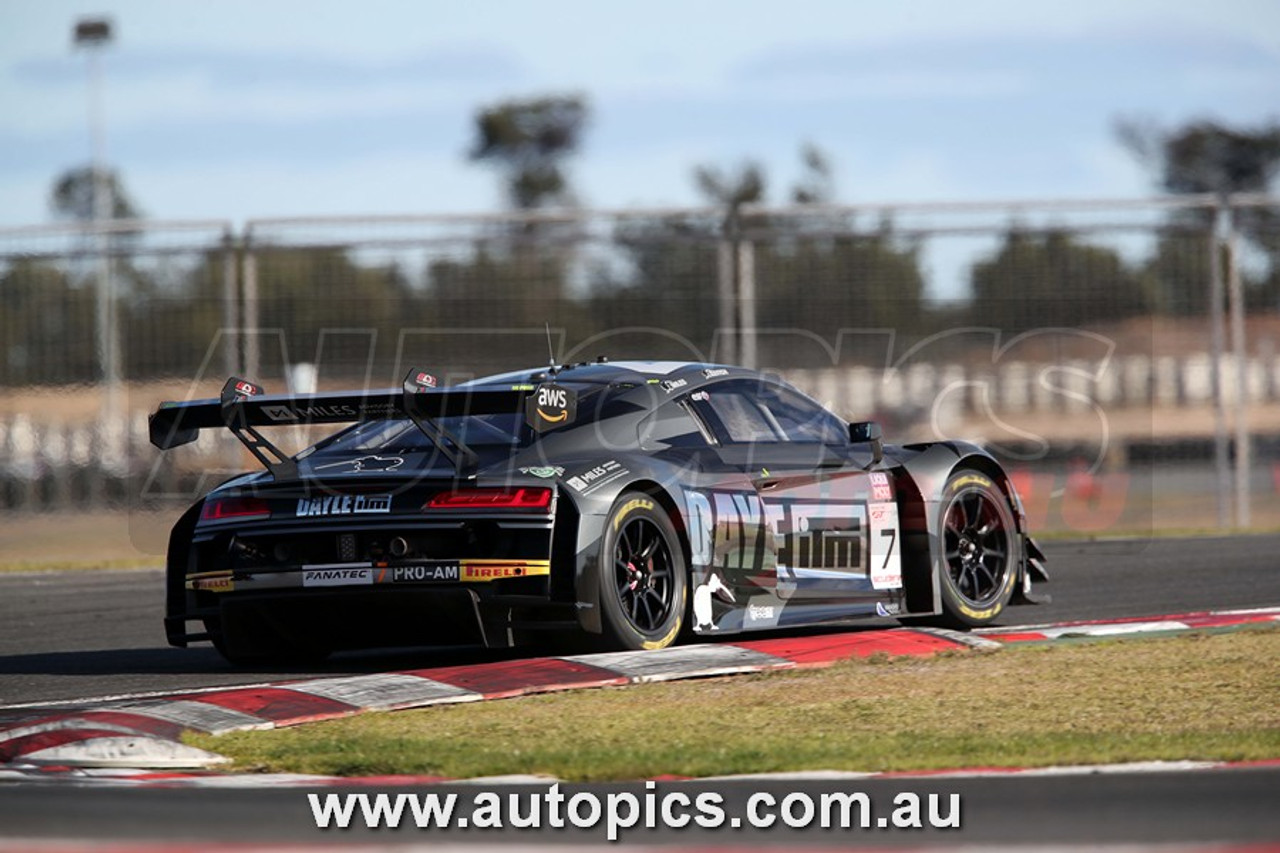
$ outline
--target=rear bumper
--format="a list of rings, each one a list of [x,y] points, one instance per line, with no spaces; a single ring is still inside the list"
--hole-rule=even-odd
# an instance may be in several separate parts
[[[229,622],[264,624],[285,637],[305,638],[331,649],[438,644],[482,644],[494,647],[510,646],[514,629],[573,623],[573,603],[556,603],[550,595],[550,562],[546,560],[465,560],[457,561],[426,561],[390,566],[351,565],[336,567],[310,566],[268,571],[213,571],[188,575],[183,593],[165,615],[164,626],[170,646],[184,647],[203,640],[219,640]]]
[[[186,608],[167,615],[164,624],[169,645],[185,647],[194,642],[223,640],[223,627],[234,624],[239,629],[226,634],[259,633],[255,626],[267,628],[266,635],[283,636],[300,644],[321,645],[330,650],[425,645],[480,645],[505,648],[513,643],[516,629],[574,625],[572,605],[552,602],[546,592],[546,577],[530,577],[489,584],[378,585],[320,588],[288,587],[245,589],[243,582],[237,590],[218,593],[188,590]]]

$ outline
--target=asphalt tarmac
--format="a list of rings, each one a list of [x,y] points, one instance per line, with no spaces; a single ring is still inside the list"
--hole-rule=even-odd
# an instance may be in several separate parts
[[[728,814],[741,814],[753,793],[865,793],[883,815],[903,792],[960,796],[961,826],[947,829],[792,829],[778,823],[772,829],[638,829],[625,832],[624,841],[658,845],[737,847],[904,847],[1013,845],[1091,847],[1099,845],[1280,842],[1280,766],[1179,772],[964,778],[660,783],[660,792],[721,793]],[[230,669],[211,648],[166,648],[161,628],[162,592],[158,570],[0,575],[0,705],[47,704],[86,698],[282,680],[326,674],[352,674],[495,659],[499,654],[475,649],[423,649],[338,655],[322,666],[303,671]],[[0,842],[15,839],[75,839],[137,843],[383,845],[451,843],[501,845],[605,843],[604,830],[521,830],[317,829],[303,788],[93,788],[62,783],[0,784]],[[1044,606],[1011,608],[1003,625],[1130,617],[1280,605],[1280,535],[1242,537],[1046,544],[1054,602]],[[637,785],[565,787],[566,792],[646,793]],[[474,797],[476,786],[440,786],[429,791]],[[360,785],[358,791],[427,793],[426,789]],[[539,794],[547,784],[520,788],[490,785],[483,790]]]
[[[162,627],[163,606],[162,573],[157,571],[90,571],[0,574],[0,706],[80,700],[85,698],[245,684],[328,675],[341,675],[460,664],[513,656],[512,652],[449,648],[343,653],[307,669],[233,669],[207,644],[181,649],[167,647]],[[1051,542],[1045,544],[1052,581],[1040,588],[1054,597],[1050,605],[1010,607],[1000,623],[1005,625],[1163,615],[1208,610],[1280,605],[1280,535],[1221,538]],[[893,620],[867,620],[866,627],[894,626]]]

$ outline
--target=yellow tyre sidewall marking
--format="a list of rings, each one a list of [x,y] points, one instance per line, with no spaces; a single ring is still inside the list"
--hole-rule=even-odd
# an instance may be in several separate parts
[[[613,531],[618,531],[624,518],[633,511],[637,509],[652,510],[656,507],[652,500],[637,498],[629,501],[622,506],[614,517]]]
[[[981,486],[992,489],[996,489],[995,483],[983,474],[973,472],[960,477],[948,485],[949,496],[953,496],[966,486]],[[969,618],[977,620],[985,620],[993,617],[1003,610],[1004,604],[998,603],[988,608],[980,610],[972,608],[961,602],[957,602],[957,606],[961,613]],[[999,597],[1002,598],[1016,580],[1017,571],[1008,571]]]

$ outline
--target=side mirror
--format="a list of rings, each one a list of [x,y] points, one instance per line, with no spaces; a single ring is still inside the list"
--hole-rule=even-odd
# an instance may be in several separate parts
[[[879,423],[874,421],[850,422],[849,429],[850,442],[857,444],[867,443],[871,445],[872,459],[871,465],[878,465],[883,460],[883,436],[882,429]]]

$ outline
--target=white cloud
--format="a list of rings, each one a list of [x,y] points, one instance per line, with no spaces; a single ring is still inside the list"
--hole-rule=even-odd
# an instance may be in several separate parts
[[[119,28],[106,81],[109,154],[144,207],[162,216],[250,216],[334,211],[492,209],[502,205],[494,172],[464,163],[471,111],[492,99],[557,90],[584,91],[595,107],[583,151],[570,165],[586,203],[611,206],[697,203],[689,173],[695,163],[761,159],[780,199],[801,142],[812,139],[834,157],[841,200],[924,199],[1088,192],[1136,184],[1110,134],[1108,111],[1133,104],[1156,111],[1166,123],[1186,120],[1203,104],[1229,100],[1235,120],[1266,119],[1279,94],[1267,57],[1280,55],[1280,4],[1223,0],[1211,5],[1184,0],[1079,1],[1049,7],[998,0],[918,0],[905,4],[817,0],[686,3],[680,0],[601,3],[596,0],[488,0],[483,4],[315,0],[230,0],[199,4],[138,0],[48,0],[0,9],[0,185],[7,205],[0,216],[35,222],[47,217],[44,195],[52,174],[88,148],[84,74],[70,47],[70,23],[82,13],[106,11]],[[1204,48],[1205,62],[1172,78],[1181,42],[1149,34],[1174,33]],[[1081,68],[1092,35],[1113,41],[1105,68]],[[1079,52],[1041,63],[1037,45],[1072,41]],[[1259,56],[1233,67],[1234,44],[1250,45]],[[973,46],[1010,45],[1004,63]],[[1043,164],[1070,163],[1071,175]]]

